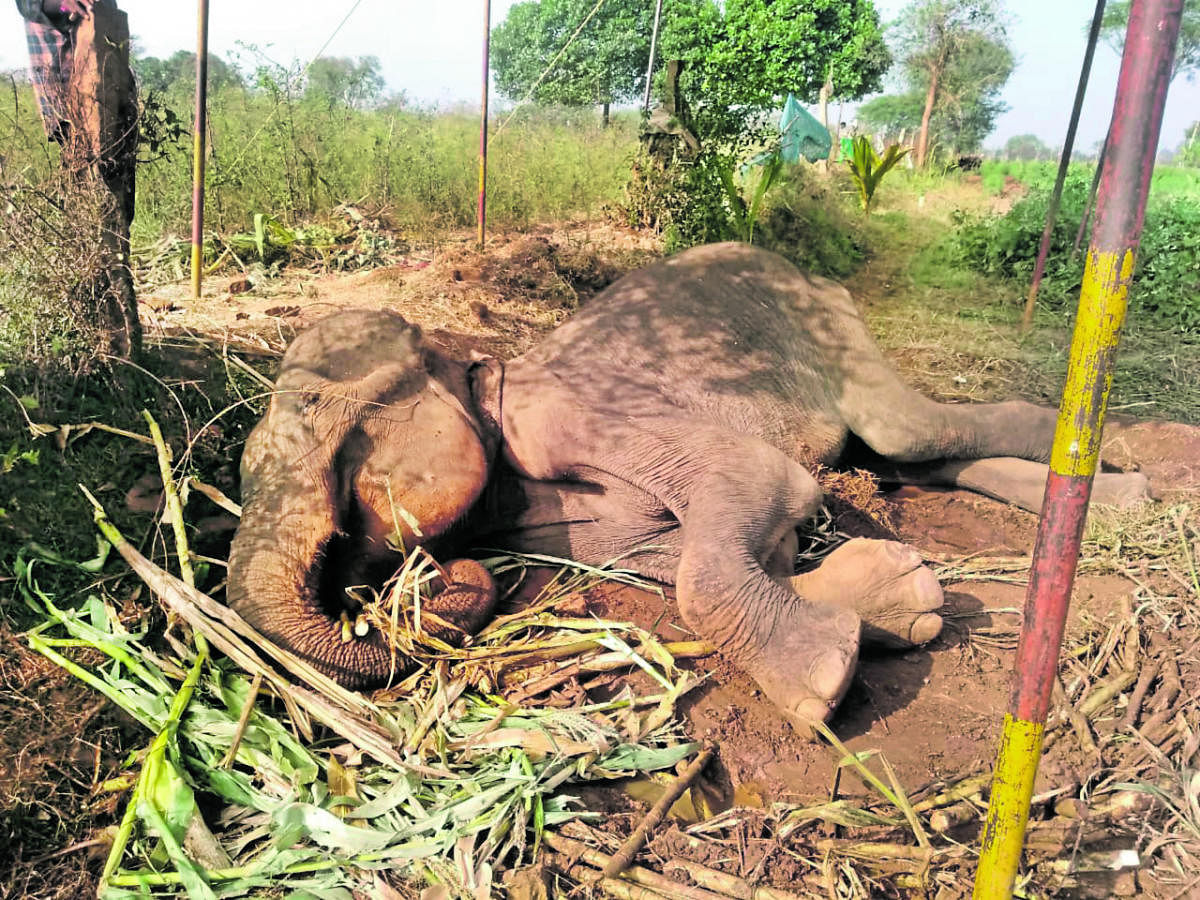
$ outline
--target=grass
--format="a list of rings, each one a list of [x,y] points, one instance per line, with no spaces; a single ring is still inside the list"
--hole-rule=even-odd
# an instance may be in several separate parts
[[[1011,178],[1030,188],[1039,189],[1050,189],[1056,178],[1058,161],[1010,161],[988,160],[982,164],[980,173],[984,187],[993,194],[998,194],[1006,187],[1006,179]],[[1151,196],[1164,195],[1200,197],[1200,169],[1174,165],[1157,165],[1151,183]],[[1068,177],[1081,175],[1089,182],[1095,169],[1095,163],[1072,162],[1068,170]]]
[[[270,90],[225,85],[210,94],[206,227],[222,233],[252,230],[255,214],[273,215],[289,226],[325,216],[342,203],[371,202],[389,211],[392,225],[422,232],[466,227],[475,221],[478,186],[478,117],[470,113],[408,107],[395,102],[364,110]],[[598,216],[605,206],[619,203],[636,144],[636,116],[617,115],[607,129],[580,112],[525,108],[500,130],[497,116],[489,148],[488,216],[497,227],[510,228],[576,216]],[[155,242],[165,234],[190,233],[192,167],[190,142],[180,139],[142,147],[133,235],[135,246]],[[40,183],[55,171],[58,149],[46,145],[28,85],[13,81],[11,90],[0,93],[0,144],[6,148],[0,183]],[[183,106],[173,112],[186,122],[190,113]]]
[[[942,246],[948,214],[958,200],[954,179],[944,185],[944,204],[922,215],[901,209],[884,210],[869,223],[865,239],[873,251],[870,261],[848,280],[852,293],[868,301],[868,319],[876,338],[912,383],[927,394],[942,399],[990,400],[1018,396],[1045,404],[1056,404],[1066,372],[1071,334],[1071,313],[1039,307],[1033,331],[1023,337],[1018,329],[1026,284],[985,276],[957,264]],[[1109,409],[1115,413],[1200,424],[1200,340],[1132,318],[1123,333]]]

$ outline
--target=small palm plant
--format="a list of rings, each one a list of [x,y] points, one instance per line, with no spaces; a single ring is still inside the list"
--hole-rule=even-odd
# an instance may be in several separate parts
[[[869,215],[875,192],[884,175],[892,168],[909,152],[908,148],[902,149],[899,144],[894,143],[888,147],[882,158],[875,152],[868,138],[864,136],[858,136],[853,139],[852,157],[847,164],[858,188],[860,202],[865,215]]]
[[[752,243],[755,226],[762,210],[763,201],[767,192],[776,184],[783,172],[784,160],[778,150],[761,159],[762,172],[747,204],[735,181],[732,168],[721,169],[721,176],[729,204],[731,225],[737,238],[747,243]]]

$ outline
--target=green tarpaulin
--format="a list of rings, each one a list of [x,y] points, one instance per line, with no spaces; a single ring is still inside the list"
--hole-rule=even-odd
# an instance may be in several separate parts
[[[811,162],[829,158],[832,141],[828,130],[807,111],[803,107],[793,94],[789,94],[785,102],[780,120],[781,144],[780,152],[784,160],[789,163],[797,163],[801,156]]]

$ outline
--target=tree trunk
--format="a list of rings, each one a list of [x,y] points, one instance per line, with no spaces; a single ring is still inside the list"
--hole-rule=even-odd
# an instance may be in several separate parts
[[[602,105],[602,128],[608,129],[610,122],[610,101],[605,101]]]
[[[63,151],[63,163],[79,177],[90,170],[103,193],[103,223],[100,252],[103,270],[92,289],[99,302],[94,319],[108,334],[111,352],[121,357],[135,357],[141,353],[142,334],[130,264],[130,228],[133,219],[137,136],[136,90],[128,61],[129,34],[126,14],[111,7],[99,6],[76,28],[74,57],[67,88],[72,127]]]
[[[924,169],[926,162],[926,157],[928,146],[928,133],[942,67],[940,63],[932,70],[930,82],[923,113],[921,125],[918,137],[916,152],[916,166]]]

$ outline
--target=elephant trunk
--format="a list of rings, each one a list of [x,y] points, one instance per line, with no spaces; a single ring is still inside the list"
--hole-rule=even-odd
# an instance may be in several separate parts
[[[242,522],[231,546],[227,603],[266,638],[286,648],[347,688],[360,688],[383,683],[393,669],[393,655],[378,628],[361,637],[345,629],[340,615],[346,608],[344,586],[361,582],[352,565],[347,572],[342,560],[350,557],[340,547],[346,540],[334,518],[334,490],[319,477],[311,484],[299,484],[298,470],[254,478]]]

